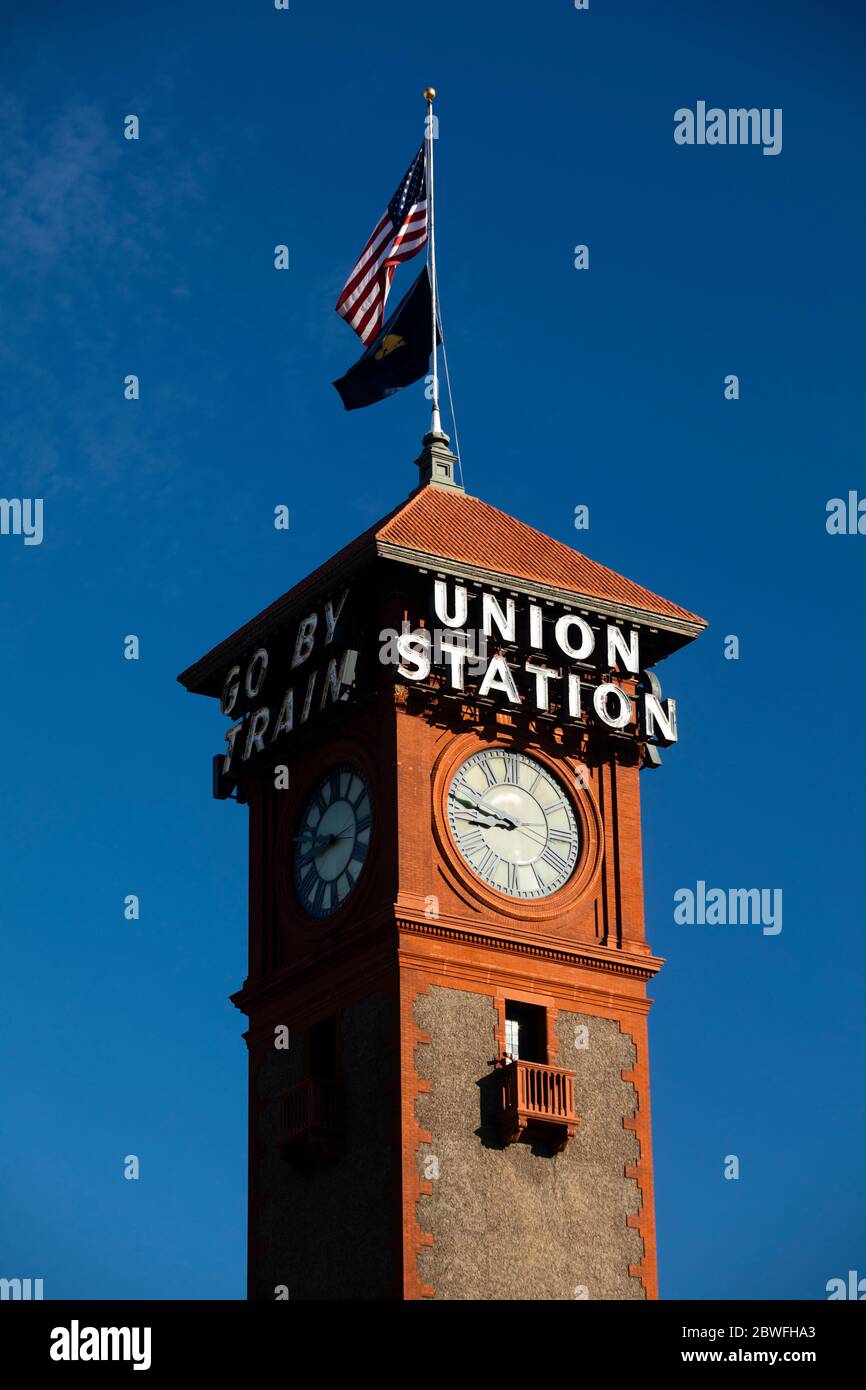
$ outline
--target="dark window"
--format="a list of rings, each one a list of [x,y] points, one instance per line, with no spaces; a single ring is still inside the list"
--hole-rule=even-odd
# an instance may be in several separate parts
[[[545,1064],[547,1063],[547,1031],[546,1010],[542,1007],[524,1003],[506,1000],[505,1012],[506,1016],[506,1034],[505,1051],[516,1059]]]
[[[314,1079],[328,1081],[336,1080],[337,1061],[336,1018],[330,1017],[316,1023],[310,1028],[309,1043],[309,1076]]]

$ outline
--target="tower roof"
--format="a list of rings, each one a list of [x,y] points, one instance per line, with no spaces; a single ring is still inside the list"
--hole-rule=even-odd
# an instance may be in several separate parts
[[[620,604],[656,615],[706,627],[702,618],[485,502],[456,490],[424,487],[374,529],[381,553],[387,553],[386,547],[397,546],[516,579],[559,589],[578,597]]]
[[[536,587],[563,600],[601,606],[670,628],[689,640],[707,626],[704,619],[485,502],[456,488],[428,484],[417,489],[401,504],[342,549],[180,675],[178,679],[188,689],[213,694],[215,680],[227,662],[275,627],[280,619],[314,592],[327,588],[377,556],[415,565],[440,561],[447,569],[493,574],[517,588]]]

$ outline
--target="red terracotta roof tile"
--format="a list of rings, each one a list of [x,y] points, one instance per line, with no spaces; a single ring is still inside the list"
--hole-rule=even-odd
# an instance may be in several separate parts
[[[377,540],[425,552],[430,555],[573,592],[577,594],[639,608],[658,615],[704,625],[703,620],[696,615],[477,498],[440,488],[425,487],[375,530]]]

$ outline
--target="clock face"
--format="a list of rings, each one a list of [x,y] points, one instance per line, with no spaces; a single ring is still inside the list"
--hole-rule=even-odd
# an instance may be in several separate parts
[[[296,893],[302,906],[309,915],[321,918],[331,915],[340,908],[354,887],[361,873],[368,854],[372,821],[372,812],[369,788],[362,774],[354,767],[344,764],[334,768],[319,781],[305,806],[294,842],[293,872]]]
[[[523,754],[488,748],[472,755],[456,771],[449,787],[447,801],[450,826],[457,847],[470,868],[487,884],[512,898],[535,899],[547,897],[565,885],[574,870],[579,850],[579,834],[574,810],[561,785],[544,765]]]

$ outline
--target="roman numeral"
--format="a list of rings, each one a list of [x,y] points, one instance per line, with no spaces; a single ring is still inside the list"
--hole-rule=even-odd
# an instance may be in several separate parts
[[[518,878],[518,865],[509,861],[507,866],[508,882],[508,893],[515,894],[519,893]]]
[[[506,754],[504,758],[505,768],[505,781],[518,786],[520,785],[520,763],[518,758],[512,754]]]
[[[474,828],[458,836],[458,842],[463,853],[468,855],[486,847],[486,841],[478,828]]]
[[[557,828],[550,828],[549,833],[549,840],[568,844],[571,848],[572,840],[572,834],[571,830],[565,830]]]
[[[500,856],[493,851],[492,849],[488,848],[486,853],[477,867],[477,872],[484,877],[493,877],[500,861]]]
[[[540,857],[542,861],[555,870],[557,874],[563,873],[567,867],[567,861],[560,856],[550,845],[547,845],[542,852]]]
[[[311,898],[315,884],[318,880],[318,875],[314,867],[311,867],[301,881],[300,888],[300,892],[302,899],[307,900]]]
[[[371,815],[367,814],[356,821],[356,834],[359,834],[369,829],[371,825]]]
[[[322,906],[326,884],[322,879],[318,879],[312,904],[312,909],[316,912],[320,911]]]
[[[485,778],[488,787],[493,787],[497,785],[497,779],[491,768],[489,759],[483,759],[479,764]]]

